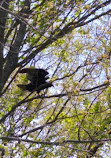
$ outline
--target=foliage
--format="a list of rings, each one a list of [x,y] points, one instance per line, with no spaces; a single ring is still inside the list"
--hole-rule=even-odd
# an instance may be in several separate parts
[[[19,0],[14,1],[10,0],[2,0],[0,3],[0,112],[0,140],[1,138],[0,151],[1,157],[20,157],[33,158],[64,157],[79,157],[83,158],[109,156],[111,151],[110,145],[111,137],[111,91],[110,80],[111,44],[110,7],[110,0],[94,0],[90,1],[80,0],[71,1],[65,0],[41,0],[37,1],[31,0]],[[48,90],[42,91],[39,96],[36,92],[31,93],[20,90],[17,86],[17,84],[22,83],[27,84],[28,82],[25,75],[18,74],[23,67],[33,67],[47,69],[50,75],[49,81],[53,83],[54,87],[49,88]]]

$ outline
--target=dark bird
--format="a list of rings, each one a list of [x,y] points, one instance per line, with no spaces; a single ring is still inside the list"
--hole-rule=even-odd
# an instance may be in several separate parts
[[[30,80],[31,83],[35,85],[36,83],[37,85],[37,86],[45,83],[48,78],[47,75],[49,74],[46,70],[42,69],[29,68],[25,68],[21,70],[20,69],[19,73],[27,73],[27,79]]]
[[[37,87],[34,85],[30,83],[26,85],[20,84],[16,85],[21,89],[24,90],[28,90],[30,92],[37,91],[35,92],[40,93],[40,91],[50,87],[54,85],[53,84],[49,82],[45,82],[47,83],[41,85]]]
[[[45,81],[50,77],[46,76],[49,74],[46,70],[42,69],[30,68],[25,68],[21,70],[20,69],[19,73],[26,73],[27,75],[27,79],[30,80],[30,83],[26,85],[20,84],[16,85],[23,90],[27,90],[31,92],[36,91],[37,91],[38,94],[40,91],[50,87],[53,86],[52,83],[48,82]]]

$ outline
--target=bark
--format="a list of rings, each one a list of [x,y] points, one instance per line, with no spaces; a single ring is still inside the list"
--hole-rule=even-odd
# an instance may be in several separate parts
[[[3,68],[4,60],[3,55],[4,41],[5,28],[7,16],[8,13],[1,9],[0,10],[0,91],[3,86],[2,82],[3,76]],[[6,0],[1,2],[2,7],[6,8],[7,10],[9,6],[9,0]]]
[[[1,75],[0,82],[0,92],[2,92],[2,90],[6,82],[10,76],[12,72],[16,69],[18,62],[18,57],[22,43],[24,39],[26,32],[26,24],[23,20],[19,22],[19,24],[16,29],[17,30],[14,35],[13,40],[13,42],[11,43],[9,52],[8,52],[4,62],[2,61],[4,60],[3,57],[3,45],[5,30],[5,25],[7,17],[7,12],[2,9],[0,11],[0,17],[2,16],[4,18],[0,18],[1,19],[2,23],[2,27],[1,25],[0,30],[1,28],[0,33],[1,31],[0,37],[2,37],[0,42],[2,43],[1,47],[0,48],[0,77]],[[24,10],[23,8],[22,13],[26,13],[24,15],[24,18],[28,17],[28,12],[30,9],[30,4],[29,0],[25,0],[24,5]],[[9,0],[7,0],[7,2],[5,5],[6,0],[4,3],[5,4],[1,6],[5,8],[6,9],[8,9]],[[5,11],[5,15],[4,17],[4,13]],[[18,22],[18,19],[17,20]]]

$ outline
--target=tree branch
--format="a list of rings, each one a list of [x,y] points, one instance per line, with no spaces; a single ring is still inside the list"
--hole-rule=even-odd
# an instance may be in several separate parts
[[[92,140],[80,140],[82,141],[76,140],[67,140],[60,142],[54,142],[40,141],[35,141],[27,139],[24,139],[16,137],[7,137],[3,136],[5,137],[0,137],[0,139],[8,141],[14,141],[25,142],[29,143],[27,142],[37,144],[51,145],[53,145],[60,146],[58,145],[70,144],[68,143],[73,144],[84,144],[93,143],[106,142],[110,142],[111,140],[110,138],[108,139]]]
[[[83,26],[87,23],[91,23],[90,22],[95,20],[100,17],[101,17],[106,14],[110,12],[110,10],[104,13],[94,17],[95,18],[92,18],[86,22],[82,22],[85,21],[88,17],[89,19],[89,16],[93,15],[97,10],[103,8],[101,7],[106,6],[111,2],[109,1],[111,0],[107,1],[99,5],[92,11],[88,14],[89,15],[84,16],[77,21],[75,22],[71,22],[65,26],[62,30],[60,29],[59,28],[60,32],[58,32],[54,37],[54,33],[53,36],[51,33],[51,36],[43,43],[39,46],[38,47],[35,51],[28,56],[22,61],[19,63],[18,62],[18,66],[19,66],[26,62],[31,60],[33,58],[41,51],[47,47],[48,45],[52,44],[52,43],[60,38],[61,38],[65,35],[71,32],[72,30],[81,26]]]
[[[18,54],[24,38],[25,37],[26,29],[26,24],[25,24],[22,22],[21,21],[19,28],[17,32],[13,43],[10,47],[10,49],[7,56],[6,55],[6,59],[4,65],[2,76],[1,87],[1,91],[3,87],[8,79],[10,75],[17,66],[18,60]],[[27,6],[27,11],[25,8],[24,12],[25,14],[30,8],[30,4],[29,0],[27,0],[29,1],[25,0],[25,7]],[[1,9],[2,9],[1,5],[0,8]]]
[[[80,91],[91,91],[95,89],[100,88],[106,86],[106,87],[111,84],[108,82],[94,87],[92,88],[84,89],[80,89]]]

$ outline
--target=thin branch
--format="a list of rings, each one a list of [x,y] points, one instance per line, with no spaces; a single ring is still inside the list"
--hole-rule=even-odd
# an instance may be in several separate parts
[[[0,123],[4,121],[5,121],[5,120],[11,113],[15,111],[17,107],[21,106],[22,104],[27,102],[32,101],[35,99],[46,98],[46,99],[49,98],[57,97],[61,97],[68,96],[66,95],[73,93],[71,92],[61,94],[57,94],[49,96],[38,96],[28,99],[28,98],[32,93],[33,92],[29,93],[29,95],[27,96],[21,101],[11,108],[11,110],[0,119]],[[109,84],[109,82],[106,83],[89,89],[80,89],[80,91],[88,91],[92,91],[92,93],[93,93],[95,92],[91,90],[94,90],[98,88],[100,88],[106,86],[105,88],[107,88]],[[41,89],[42,86],[46,87],[45,86],[47,83],[46,84],[39,86],[40,87],[36,90]],[[75,96],[81,95],[85,95],[83,94],[75,94]]]
[[[111,13],[111,9],[109,10],[108,11],[96,16],[93,18],[87,21],[80,24],[79,26],[83,26],[97,19],[98,19],[103,16],[107,14]]]
[[[111,138],[106,139],[94,140],[80,140],[82,141],[76,140],[67,140],[60,142],[54,142],[40,141],[35,141],[27,139],[24,139],[16,137],[7,137],[3,136],[5,137],[0,137],[0,139],[8,141],[15,141],[24,142],[37,144],[52,145],[56,145],[57,146],[67,144],[84,144],[93,143],[106,142],[110,142],[111,140]]]
[[[28,131],[29,132],[24,133],[18,136],[21,137],[27,134],[34,132],[38,130],[42,130],[43,128],[52,124],[57,121],[58,117],[63,110],[66,105],[68,102],[70,98],[68,98],[64,104],[64,105],[60,110],[52,121],[48,122],[47,122],[43,125],[41,126]]]
[[[110,2],[110,0],[108,1],[103,3],[99,5],[92,11],[88,14],[89,15],[84,16],[77,21],[75,22],[71,22],[65,26],[62,30],[60,29],[59,28],[60,32],[59,32],[55,35],[54,33],[52,37],[52,35],[44,42],[40,45],[39,44],[38,48],[34,51],[22,61],[18,64],[18,66],[21,65],[27,61],[29,61],[33,58],[42,50],[48,47],[48,45],[52,44],[52,43],[60,38],[61,38],[72,31],[72,30],[81,26],[84,26],[85,24],[86,23],[82,21],[84,21],[90,16],[96,12],[97,10],[102,8],[102,6],[105,6],[109,4]],[[89,20],[89,22],[87,20],[87,23],[89,23],[92,21],[96,20],[98,18],[104,16],[102,15],[108,14],[110,10],[109,11],[99,15],[94,18],[91,19],[93,20]]]
[[[86,89],[80,89],[80,91],[92,91],[92,90],[100,88],[106,86],[106,87],[111,84],[108,82],[103,84],[90,88]]]

